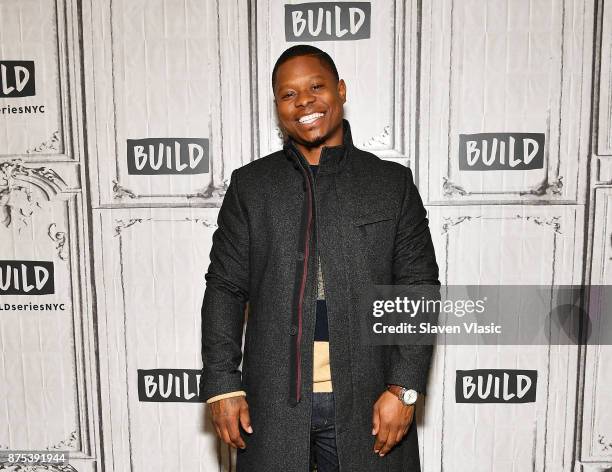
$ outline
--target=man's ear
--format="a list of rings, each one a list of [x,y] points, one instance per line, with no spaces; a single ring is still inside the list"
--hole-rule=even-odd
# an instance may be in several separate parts
[[[338,94],[342,100],[342,104],[346,102],[346,85],[344,80],[342,79],[341,78],[338,82],[337,87]]]

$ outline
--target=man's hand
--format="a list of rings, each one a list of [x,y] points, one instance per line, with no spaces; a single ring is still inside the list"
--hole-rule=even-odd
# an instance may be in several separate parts
[[[379,454],[381,457],[388,453],[402,438],[408,430],[412,422],[414,410],[414,405],[405,405],[392,393],[386,389],[380,396],[373,407],[373,427],[372,434],[377,436],[374,447],[374,452]]]
[[[237,396],[219,400],[208,404],[212,415],[212,421],[216,429],[217,434],[221,440],[232,447],[244,449],[246,446],[240,434],[239,427],[239,423],[248,434],[253,432],[250,422],[249,409],[248,404],[244,396]]]

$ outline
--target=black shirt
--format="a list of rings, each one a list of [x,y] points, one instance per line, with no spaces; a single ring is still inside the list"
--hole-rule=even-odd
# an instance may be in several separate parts
[[[326,302],[325,299],[318,298],[316,305],[316,313],[315,334],[314,341],[329,341],[328,323]],[[310,165],[313,175],[316,178],[317,173],[319,165]]]

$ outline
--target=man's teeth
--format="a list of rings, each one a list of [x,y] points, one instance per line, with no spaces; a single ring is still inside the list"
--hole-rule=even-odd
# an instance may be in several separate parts
[[[300,118],[299,121],[301,123],[308,123],[312,122],[321,117],[325,115],[322,113],[313,113],[308,115],[307,115]]]

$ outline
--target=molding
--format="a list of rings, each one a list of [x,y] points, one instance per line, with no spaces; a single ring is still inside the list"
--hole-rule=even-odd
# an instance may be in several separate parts
[[[610,440],[606,438],[602,434],[598,434],[597,438],[597,442],[601,447],[602,452],[612,452],[612,440]]]
[[[191,194],[184,195],[188,199],[198,198],[205,199],[222,199],[224,196],[229,186],[230,177],[228,175],[219,185],[215,185],[211,182],[208,187],[198,192]]]
[[[461,186],[454,183],[446,177],[443,177],[443,185],[442,185],[444,196],[452,196],[456,194],[463,196],[467,195],[471,195],[471,192],[467,191]]]
[[[612,472],[612,462],[608,463],[594,463],[580,462],[576,462],[575,472]]]
[[[78,438],[77,431],[72,431],[67,439],[62,440],[52,446],[47,448],[49,450],[53,449],[54,450],[66,450],[74,448],[76,446]]]
[[[131,190],[121,185],[117,180],[113,180],[113,199],[121,199],[127,197],[132,199],[139,198],[139,196]]]
[[[391,125],[385,125],[382,132],[377,135],[373,136],[367,140],[362,143],[362,149],[369,150],[375,150],[381,147],[383,148],[389,148],[392,144]]]
[[[55,231],[56,223],[51,223],[48,228],[48,235],[52,241],[56,243],[56,248],[58,256],[61,260],[66,261],[67,257],[66,251],[64,247],[67,241],[66,232],[60,231]]]
[[[132,218],[128,220],[118,219],[115,220],[115,237],[120,235],[123,229],[129,228],[135,224],[144,222],[145,221],[149,221],[153,218]]]
[[[51,472],[78,472],[72,465],[68,464],[59,464],[55,465],[49,464],[13,464],[9,465],[0,463],[0,471],[17,472],[40,472],[44,471]]]
[[[460,216],[458,217],[443,217],[443,221],[441,234],[446,234],[452,228],[466,221],[469,221],[473,219],[478,219],[482,216]]]
[[[26,225],[36,208],[40,208],[40,201],[51,201],[67,188],[66,182],[52,169],[46,166],[38,167],[31,167],[23,165],[20,158],[0,163],[0,222],[9,227],[17,217],[22,225]]]
[[[537,196],[560,195],[562,194],[563,181],[563,176],[559,176],[551,182],[550,182],[547,177],[539,184],[533,187],[529,190],[519,192],[519,195],[533,195]]]
[[[185,194],[139,194],[122,185],[114,179],[113,182],[113,199],[120,200],[124,198],[137,199],[155,197],[182,197],[189,200],[194,199],[213,200],[217,202],[223,198],[229,186],[229,176],[218,185],[215,185],[211,182],[209,186],[193,193]]]
[[[155,222],[193,222],[211,228],[217,228],[217,223],[207,218],[202,218],[198,217],[194,218],[190,217],[186,217],[182,219],[162,219],[150,217],[148,218],[133,218],[125,220],[123,219],[115,219],[114,236],[120,236],[123,230],[131,227],[136,224],[150,221]]]
[[[60,144],[61,146],[60,137],[60,131],[56,130],[49,139],[43,142],[36,146],[33,146],[27,150],[26,149],[26,154],[42,153],[46,153],[49,151],[60,151]]]
[[[555,233],[562,234],[561,230],[560,216],[553,216],[546,218],[531,215],[525,216],[517,214],[513,217],[507,218],[502,217],[496,218],[477,216],[468,216],[446,217],[442,217],[443,221],[441,229],[441,234],[447,234],[450,229],[466,221],[470,221],[475,219],[490,220],[499,220],[520,219],[532,222],[539,226],[548,226],[552,228]]]
[[[456,195],[462,196],[483,195],[518,195],[520,196],[531,195],[539,197],[546,196],[557,196],[562,194],[563,182],[563,176],[558,176],[550,182],[547,176],[538,184],[527,190],[515,192],[516,191],[486,191],[480,192],[467,190],[462,186],[453,182],[449,177],[443,176],[443,182],[442,187],[444,196],[448,197],[452,197]]]
[[[194,222],[200,224],[201,224],[206,227],[215,228],[218,226],[216,222],[213,222],[205,218],[193,218],[187,217],[186,216],[185,221]]]
[[[554,216],[547,218],[542,218],[538,216],[528,216],[516,215],[516,219],[522,219],[526,221],[530,221],[540,226],[546,225],[552,227],[555,233],[563,234],[560,230],[561,226],[560,221],[560,216]]]

